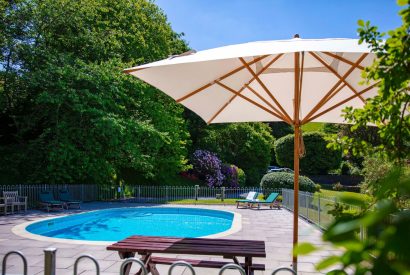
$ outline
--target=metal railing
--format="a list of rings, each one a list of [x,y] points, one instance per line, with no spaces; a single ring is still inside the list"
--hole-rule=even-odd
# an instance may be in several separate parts
[[[44,275],[57,275],[56,270],[56,262],[57,248],[46,248],[44,251]],[[23,253],[16,251],[10,251],[3,256],[2,265],[1,275],[7,275],[7,261],[10,256],[16,255],[22,259],[23,265],[23,274],[25,275],[29,274],[30,268],[27,264],[27,260]],[[149,272],[144,262],[136,258],[128,258],[123,260],[120,266],[118,274],[121,275],[129,274],[126,272],[127,266],[133,263],[140,267],[140,275],[147,275]],[[84,259],[90,260],[95,265],[95,274],[100,275],[100,266],[97,260],[91,255],[82,255],[73,260],[74,264],[73,275],[79,274],[78,270],[79,270],[78,266],[80,261]],[[233,270],[237,271],[237,274],[243,275],[247,274],[241,265],[233,263],[228,263],[219,269],[218,275],[223,275],[226,270]],[[167,274],[172,275],[174,274],[175,267],[183,267],[188,269],[192,275],[196,275],[196,271],[191,264],[183,261],[175,261],[170,267]],[[297,273],[288,267],[279,267],[270,274],[274,275],[280,271],[287,271],[291,274],[295,274]],[[89,270],[88,265],[86,270]],[[85,271],[80,269],[80,272]]]
[[[101,201],[124,200],[131,202],[142,203],[170,203],[185,200],[200,201],[209,200],[210,204],[214,203],[216,198],[219,200],[243,198],[249,191],[255,191],[267,195],[271,192],[276,192],[281,193],[281,189],[263,189],[259,187],[240,187],[236,188],[226,187],[217,187],[213,188],[198,186],[151,186],[127,185],[120,188],[117,186],[97,185],[93,184],[77,184],[73,185],[55,184],[23,184],[21,185],[0,185],[0,197],[2,197],[3,191],[18,191],[20,196],[26,196],[28,199],[28,208],[34,208],[38,205],[40,192],[46,190],[51,191],[56,199],[58,199],[58,195],[60,189],[68,190],[73,199],[83,201]]]
[[[325,196],[319,193],[311,193],[307,192],[299,191],[299,216],[300,216],[313,223],[323,229],[327,229],[330,224],[334,219],[333,215],[328,212],[333,209],[338,201],[337,197],[333,197]],[[290,189],[282,189],[282,206],[288,210],[293,211],[294,203],[294,191]],[[360,211],[359,207],[353,205],[349,205],[344,203],[344,204],[348,209],[350,211]]]

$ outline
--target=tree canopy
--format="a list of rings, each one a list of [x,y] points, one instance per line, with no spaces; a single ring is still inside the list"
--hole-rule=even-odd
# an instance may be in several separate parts
[[[104,183],[122,179],[131,172],[140,177],[158,182],[185,169],[189,136],[182,114],[183,109],[163,94],[143,83],[122,73],[123,68],[160,59],[189,49],[179,33],[174,33],[162,11],[150,1],[142,0],[95,1],[91,0],[72,1],[64,0],[21,0],[17,1],[2,1],[0,6],[2,31],[0,35],[1,56],[0,77],[0,135],[1,173],[16,181],[25,182],[70,183]]]

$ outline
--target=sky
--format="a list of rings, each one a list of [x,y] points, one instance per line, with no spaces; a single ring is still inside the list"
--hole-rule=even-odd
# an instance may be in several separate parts
[[[358,19],[370,20],[372,24],[378,26],[381,31],[393,29],[401,25],[401,20],[398,14],[400,9],[395,0],[155,0],[155,2],[165,13],[174,30],[179,33],[183,32],[190,47],[196,50],[201,50],[233,44],[264,40],[290,39],[297,33],[302,38],[357,38],[357,23]]]

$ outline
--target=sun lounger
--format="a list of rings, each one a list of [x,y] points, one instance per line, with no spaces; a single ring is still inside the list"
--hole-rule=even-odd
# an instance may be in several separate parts
[[[249,203],[253,201],[257,198],[258,194],[258,192],[250,191],[252,192],[249,192],[246,198],[242,200],[238,200],[236,201],[237,205],[237,207],[238,209],[241,204],[244,205],[249,206]]]
[[[59,209],[63,210],[64,208],[64,202],[57,200],[55,200],[53,194],[49,191],[41,191],[39,195],[39,200],[40,200],[39,204],[44,207],[47,211],[48,212],[52,209]]]
[[[68,190],[59,190],[59,197],[61,201],[65,203],[67,209],[71,206],[75,206],[76,208],[80,208],[81,206],[81,201],[72,199],[72,197]]]
[[[258,209],[260,209],[260,206],[263,205],[269,205],[270,208],[276,207],[276,208],[280,209],[280,205],[277,201],[277,199],[279,195],[278,193],[271,193],[266,200],[262,201],[254,201],[250,203],[250,207],[252,208],[256,203],[258,205]]]

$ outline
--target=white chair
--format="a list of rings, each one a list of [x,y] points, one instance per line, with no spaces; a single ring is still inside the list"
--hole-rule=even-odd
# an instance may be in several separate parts
[[[3,191],[3,196],[5,201],[6,207],[11,206],[12,214],[14,214],[14,208],[16,205],[19,212],[22,206],[24,206],[24,211],[27,211],[27,197],[18,195],[18,191]]]
[[[4,214],[5,216],[7,213],[7,206],[5,202],[5,199],[1,197],[0,198],[0,209],[3,208]]]

